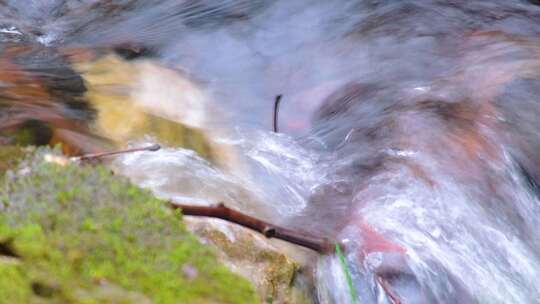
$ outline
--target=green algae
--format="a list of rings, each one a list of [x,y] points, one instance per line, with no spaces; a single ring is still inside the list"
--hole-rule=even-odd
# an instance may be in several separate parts
[[[34,150],[30,147],[24,147],[12,145],[5,145],[0,148],[0,176],[3,176],[8,169],[16,167],[19,161],[26,156],[30,152]]]
[[[213,251],[202,245],[185,229],[179,212],[170,210],[163,202],[155,198],[148,192],[130,184],[128,180],[114,175],[104,167],[77,166],[72,164],[64,166],[43,162],[43,155],[49,150],[39,149],[35,154],[20,163],[16,173],[6,174],[0,188],[3,205],[0,216],[0,303],[211,303],[258,303],[257,297],[253,288],[247,281],[233,274],[218,262]],[[186,273],[186,267],[192,270]]]

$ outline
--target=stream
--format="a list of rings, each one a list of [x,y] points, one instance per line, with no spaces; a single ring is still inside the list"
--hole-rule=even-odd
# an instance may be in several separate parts
[[[45,49],[107,48],[126,43],[145,47],[138,61],[151,60],[160,67],[141,65],[127,75],[142,85],[113,93],[121,97],[132,96],[154,116],[182,122],[203,132],[213,146],[213,162],[191,150],[170,145],[160,151],[131,154],[117,158],[112,166],[138,184],[153,190],[160,197],[193,204],[223,203],[273,223],[326,237],[342,244],[344,254],[323,254],[312,267],[316,289],[312,292],[319,303],[403,304],[414,303],[540,303],[540,119],[540,7],[535,1],[503,0],[400,0],[272,1],[254,0],[0,0],[0,48],[11,44],[38,45]],[[122,139],[133,145],[157,140],[145,133],[129,134]],[[277,118],[280,133],[272,132],[274,98],[283,94]],[[36,73],[48,73],[32,58],[24,62]],[[95,88],[101,95],[112,95],[111,88],[99,83]],[[106,70],[120,65],[106,63],[99,69]],[[129,102],[117,111],[128,111]],[[102,98],[101,105],[114,103]]]

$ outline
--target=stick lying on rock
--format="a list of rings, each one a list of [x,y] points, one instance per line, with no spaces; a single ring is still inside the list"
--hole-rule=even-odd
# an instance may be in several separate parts
[[[171,208],[180,209],[184,215],[212,217],[217,218],[240,225],[258,232],[269,238],[276,238],[311,249],[320,253],[327,253],[333,250],[334,246],[328,239],[319,237],[308,233],[293,230],[277,226],[258,219],[227,207],[222,203],[212,206],[201,206],[178,204],[170,201]],[[72,158],[73,161],[79,162],[95,160],[105,157],[128,153],[146,151],[156,151],[160,149],[158,143],[150,146],[144,147],[133,148],[108,152],[88,154]]]
[[[145,147],[130,148],[128,149],[113,151],[98,153],[88,154],[76,157],[73,157],[72,160],[77,162],[88,161],[99,159],[104,157],[117,155],[122,154],[137,152],[148,151],[153,151],[151,152],[157,151],[161,148],[159,144],[153,144],[153,145]]]
[[[303,232],[295,231],[268,223],[237,211],[227,207],[222,203],[212,206],[200,206],[186,205],[170,202],[171,207],[175,209],[180,209],[184,215],[197,216],[201,216],[217,218],[232,222],[260,233],[269,238],[276,238],[311,249],[320,253],[327,253],[333,251],[334,245],[328,239],[319,237]]]
[[[136,152],[147,151],[156,151],[160,149],[160,147],[158,144],[150,145],[152,146],[134,148],[112,151],[96,153],[88,154],[83,155],[74,157],[67,157],[59,155],[51,154],[47,154],[44,156],[44,160],[50,163],[54,163],[58,165],[65,166],[71,162],[80,164],[86,162],[90,162],[100,160],[104,157]]]

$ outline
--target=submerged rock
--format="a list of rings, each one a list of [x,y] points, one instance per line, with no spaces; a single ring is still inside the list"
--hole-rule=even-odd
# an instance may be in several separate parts
[[[257,303],[258,299],[251,285],[219,263],[213,250],[200,244],[185,228],[180,213],[172,211],[161,201],[155,198],[150,193],[131,184],[124,178],[113,175],[103,166],[91,167],[68,164],[63,166],[43,161],[44,150],[39,149],[36,154],[19,163],[17,171],[7,171],[0,189],[2,200],[0,219],[0,292],[3,303]]]

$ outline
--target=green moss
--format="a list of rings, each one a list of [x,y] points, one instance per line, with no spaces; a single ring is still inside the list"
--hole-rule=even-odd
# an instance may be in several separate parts
[[[7,203],[0,215],[0,249],[0,287],[0,303],[257,303],[257,297],[252,287],[248,282],[233,274],[217,262],[213,251],[201,245],[183,226],[180,213],[171,210],[161,201],[156,199],[148,192],[131,185],[126,179],[114,176],[105,167],[60,166],[40,161],[44,152],[40,149],[35,156],[21,163],[22,172],[17,176],[7,175],[0,191],[1,195]],[[189,274],[185,268],[193,269]]]
[[[8,169],[16,167],[20,159],[25,157],[33,148],[25,148],[18,146],[2,146],[0,149],[0,176],[3,176]]]

